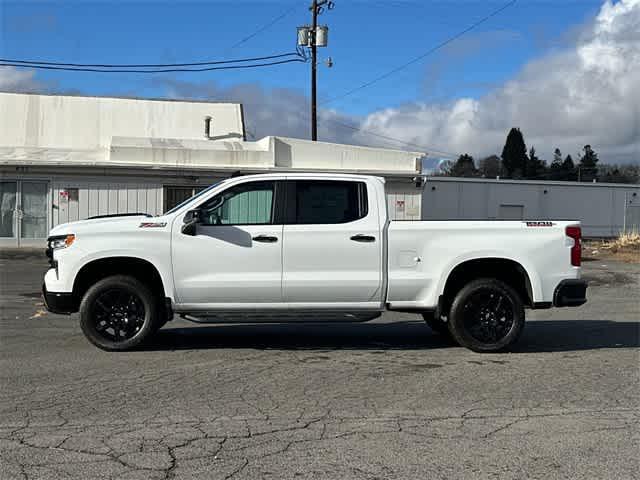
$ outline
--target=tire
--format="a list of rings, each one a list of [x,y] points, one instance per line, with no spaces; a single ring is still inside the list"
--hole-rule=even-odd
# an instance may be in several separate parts
[[[448,327],[448,323],[443,321],[436,317],[434,313],[424,313],[423,317],[425,321],[432,331],[444,339],[448,343],[453,344],[457,344],[450,332]]]
[[[102,279],[90,287],[82,299],[79,310],[81,329],[88,340],[100,349],[111,351],[123,351],[135,348],[150,338],[161,325],[159,302],[148,287],[133,277],[121,275],[116,275]]]
[[[162,319],[155,323],[154,326],[154,330],[157,331],[161,329],[169,320],[166,318],[162,318]],[[164,312],[162,312],[161,315],[164,316]]]
[[[447,323],[436,317],[434,313],[422,313],[423,317],[428,326],[436,333],[450,337],[450,332],[449,332]]]
[[[504,351],[517,341],[523,331],[525,320],[524,306],[520,297],[516,291],[504,282],[490,278],[474,280],[461,289],[455,297],[450,311],[448,327],[453,338],[460,345],[479,353]]]

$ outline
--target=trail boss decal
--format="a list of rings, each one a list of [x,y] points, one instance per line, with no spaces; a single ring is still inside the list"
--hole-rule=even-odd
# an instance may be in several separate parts
[[[554,223],[550,221],[529,221],[525,222],[528,227],[550,227],[554,225]]]
[[[160,228],[165,227],[167,223],[165,222],[144,222],[139,225],[139,228]]]

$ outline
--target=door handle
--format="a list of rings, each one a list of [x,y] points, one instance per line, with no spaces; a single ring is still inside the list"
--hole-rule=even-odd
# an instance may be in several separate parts
[[[370,243],[375,241],[375,237],[373,236],[366,235],[360,234],[356,234],[358,235],[351,236],[350,239],[357,242]]]
[[[277,242],[278,238],[274,236],[262,235],[257,235],[259,236],[252,237],[252,240],[259,242],[268,243],[273,243]]]

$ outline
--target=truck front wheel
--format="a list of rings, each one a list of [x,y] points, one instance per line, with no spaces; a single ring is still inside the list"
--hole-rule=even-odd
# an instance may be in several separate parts
[[[83,298],[80,307],[80,323],[83,333],[89,341],[101,349],[111,351],[122,351],[136,347],[149,338],[157,329],[156,323],[160,320],[158,301],[145,285],[133,277],[121,275],[116,275],[102,279],[90,287]]]
[[[477,352],[495,352],[504,350],[517,341],[524,327],[525,318],[524,307],[519,295],[513,288],[501,281],[489,278],[474,280],[461,289],[455,297],[451,307],[449,318],[449,330],[454,339],[461,345]]]

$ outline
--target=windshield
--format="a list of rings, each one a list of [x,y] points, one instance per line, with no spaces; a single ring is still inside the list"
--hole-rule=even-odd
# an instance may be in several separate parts
[[[225,180],[217,181],[205,189],[197,193],[193,196],[175,206],[164,214],[170,214],[178,210],[188,203],[210,191],[212,189],[224,182]]]

